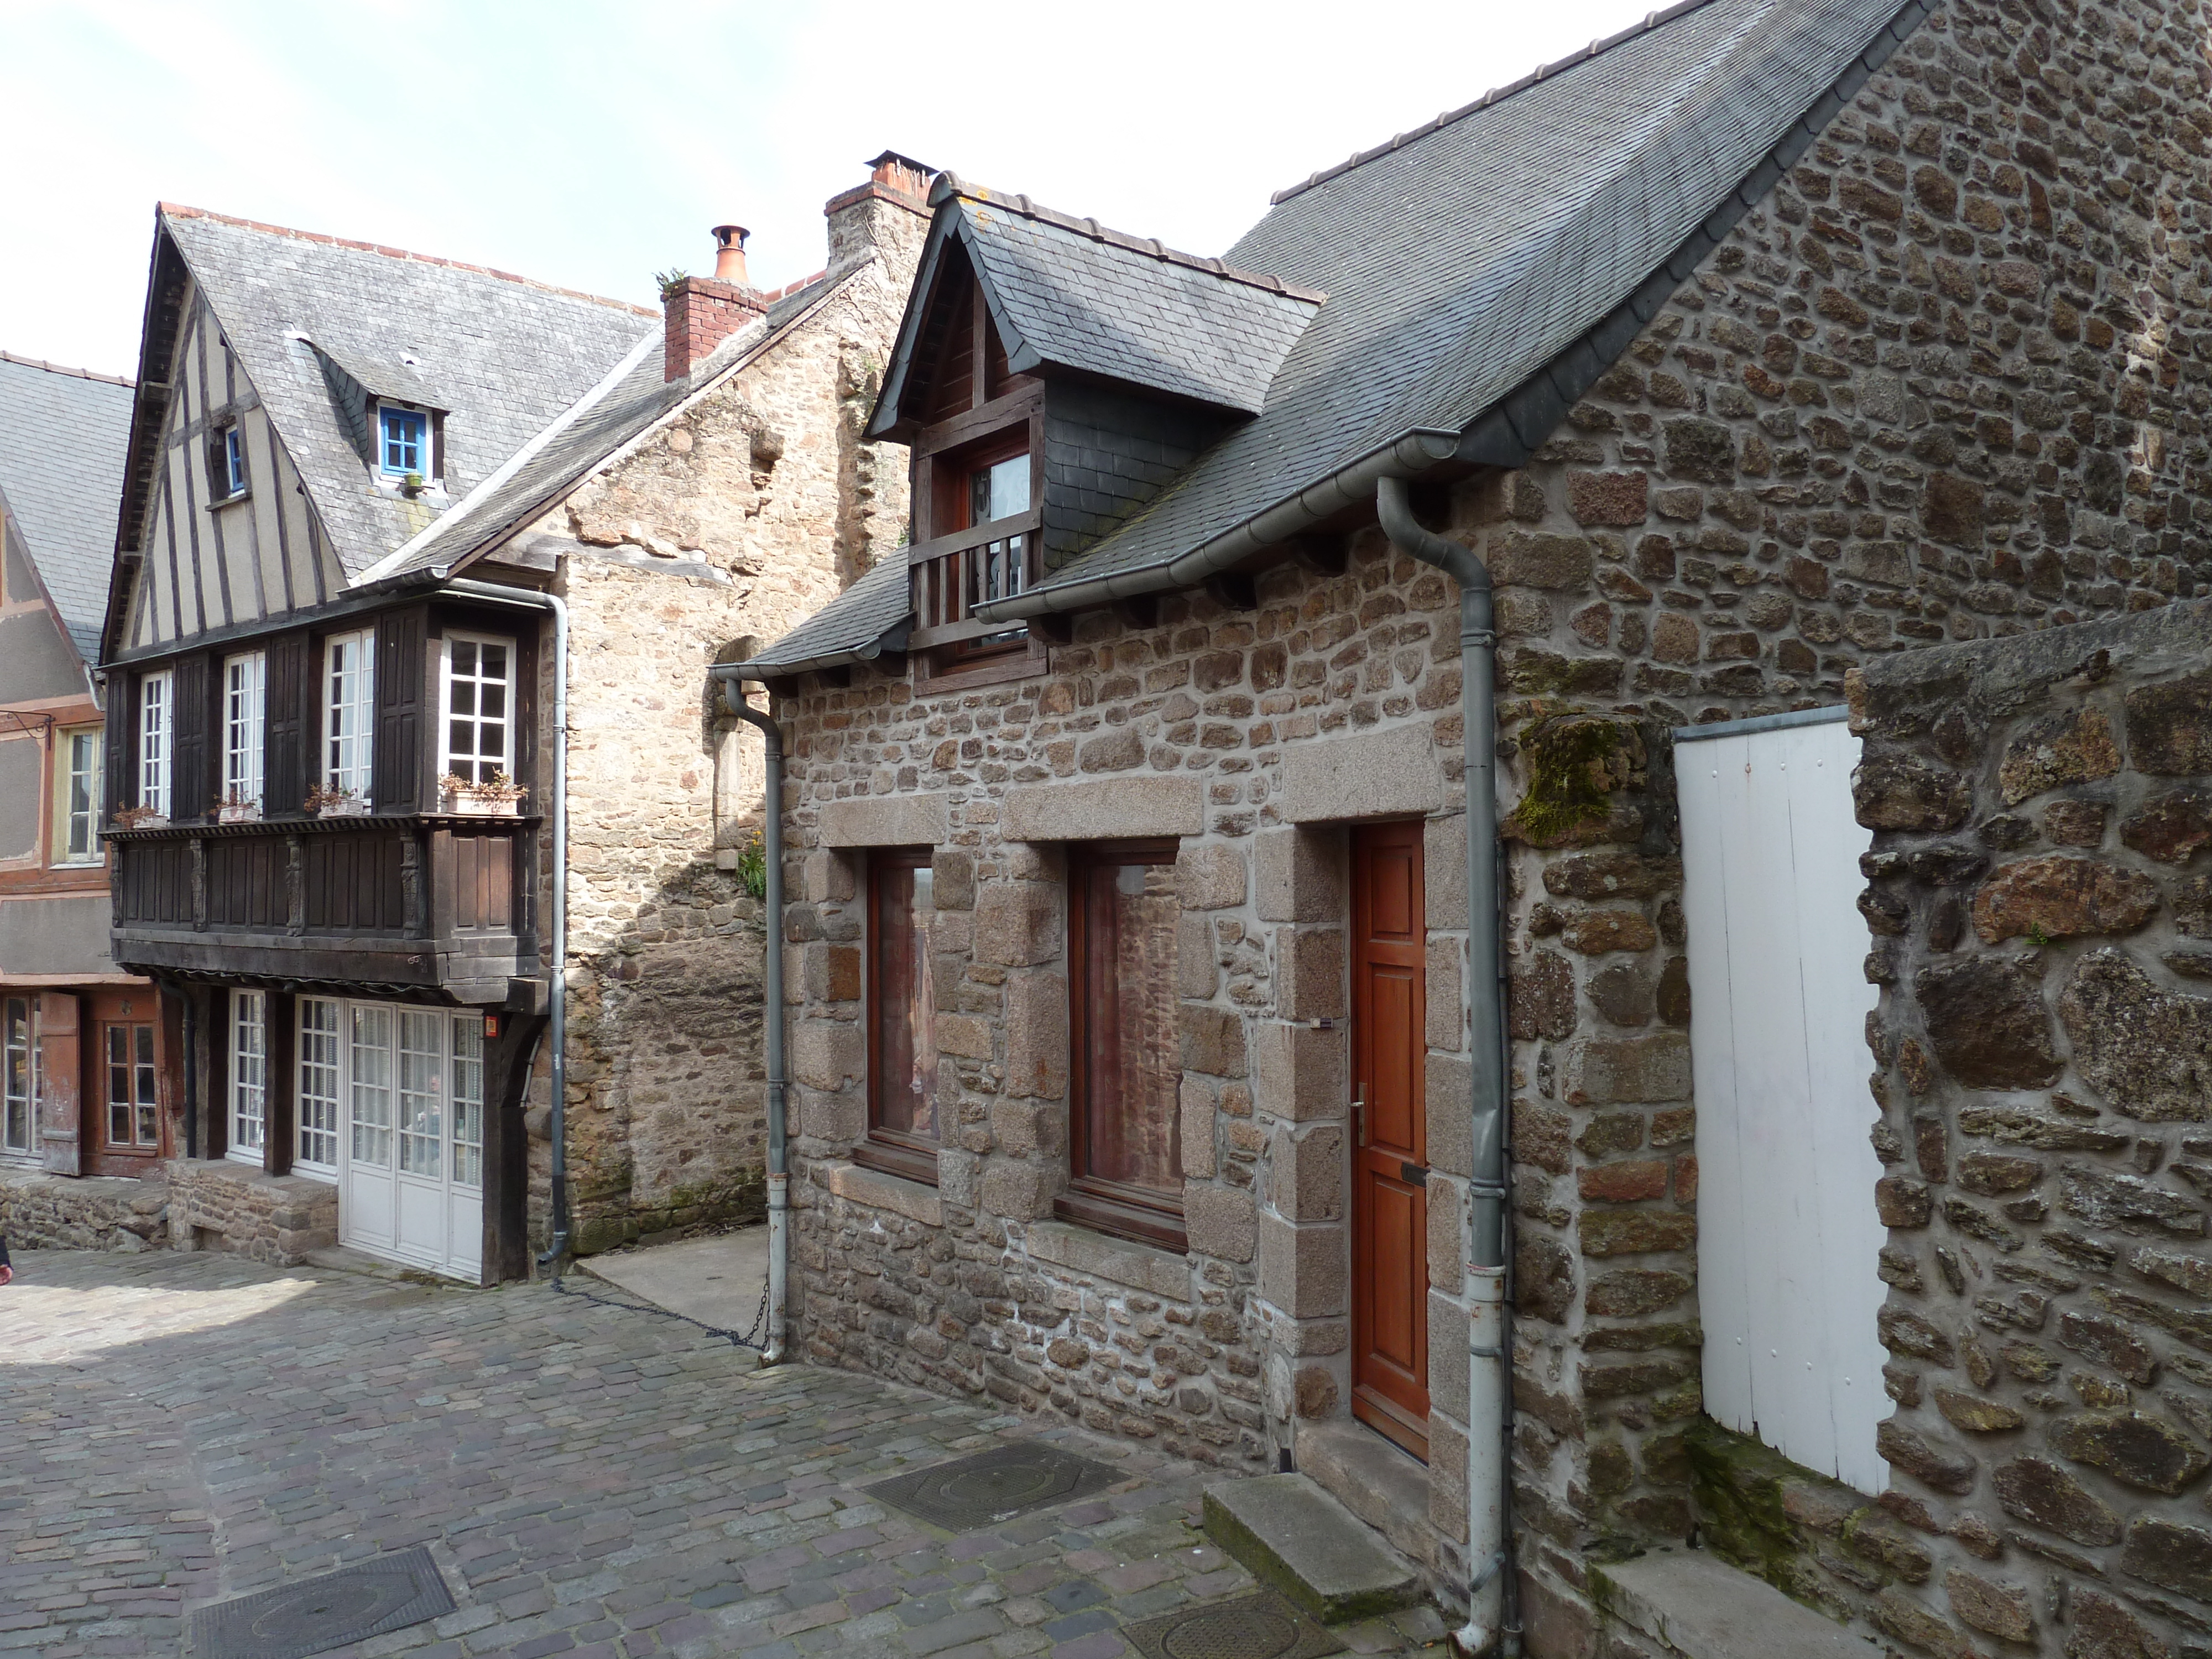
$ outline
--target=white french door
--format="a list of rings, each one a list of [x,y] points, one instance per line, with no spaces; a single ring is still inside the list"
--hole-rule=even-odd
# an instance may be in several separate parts
[[[301,998],[301,1089],[303,1154],[311,1115],[310,1103],[331,1102],[338,1108],[330,1169],[340,1189],[340,1243],[386,1258],[474,1280],[481,1270],[483,1106],[481,1014],[413,1006]]]

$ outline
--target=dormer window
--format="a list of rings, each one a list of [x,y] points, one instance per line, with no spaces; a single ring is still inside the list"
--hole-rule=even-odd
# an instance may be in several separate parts
[[[429,416],[424,411],[385,404],[379,408],[379,452],[380,472],[388,477],[403,477],[411,475],[425,479],[431,477]]]

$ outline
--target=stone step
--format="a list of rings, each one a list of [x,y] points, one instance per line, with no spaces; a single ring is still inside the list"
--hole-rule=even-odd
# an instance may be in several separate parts
[[[1883,1650],[1793,1600],[1764,1581],[1729,1565],[1707,1552],[1670,1548],[1589,1570],[1592,1593],[1602,1613],[1632,1627],[1679,1659],[1880,1659]]]
[[[1421,1599],[1415,1570],[1327,1492],[1302,1473],[1227,1480],[1207,1488],[1204,1494],[1204,1526],[1215,1542],[1259,1577],[1327,1622],[1371,1616],[1412,1605]]]
[[[1401,1553],[1428,1568],[1432,1581],[1459,1582],[1465,1576],[1457,1551],[1449,1549],[1431,1523],[1430,1472],[1423,1464],[1370,1429],[1350,1419],[1301,1420],[1295,1429],[1295,1464]]]

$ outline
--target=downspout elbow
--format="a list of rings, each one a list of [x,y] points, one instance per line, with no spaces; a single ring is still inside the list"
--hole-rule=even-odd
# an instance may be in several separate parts
[[[1410,556],[1443,570],[1461,586],[1463,599],[1468,593],[1480,592],[1487,599],[1493,584],[1486,567],[1468,547],[1423,527],[1412,514],[1407,481],[1398,477],[1384,477],[1377,481],[1376,499],[1379,522],[1390,543]]]

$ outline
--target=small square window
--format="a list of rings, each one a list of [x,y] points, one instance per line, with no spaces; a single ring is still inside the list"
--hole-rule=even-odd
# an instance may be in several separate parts
[[[400,408],[386,407],[380,408],[380,468],[386,476],[403,477],[411,474],[426,478],[429,477],[429,421],[426,412]]]

